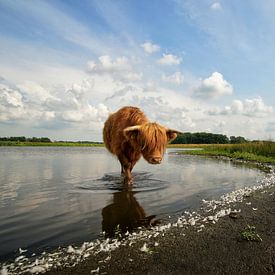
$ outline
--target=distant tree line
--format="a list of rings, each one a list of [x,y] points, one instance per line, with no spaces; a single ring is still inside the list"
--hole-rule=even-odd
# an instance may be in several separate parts
[[[71,143],[86,144],[103,144],[103,142],[88,141],[70,141],[66,140],[68,141],[60,140],[62,141],[54,141],[57,143]]]
[[[238,136],[230,136],[230,138],[229,139],[226,135],[209,133],[203,132],[193,133],[187,132],[177,136],[177,138],[171,143],[174,144],[227,144],[231,143],[232,144],[236,144],[248,142],[244,137]],[[0,141],[4,141],[25,142],[53,142],[47,137],[39,137],[41,138],[34,137],[28,138],[24,136],[20,136],[16,137],[0,137]],[[84,141],[78,141],[74,142],[70,141],[56,141],[54,142],[63,143],[75,143],[86,144],[91,143],[98,144],[102,144],[102,142]]]
[[[230,136],[230,143],[232,144],[236,144],[245,143],[249,141],[244,138],[245,137],[240,136],[234,137],[236,136]]]
[[[177,138],[171,143],[174,144],[230,144],[243,143],[248,142],[244,137],[238,136],[239,137],[232,136],[231,135],[229,139],[226,135],[209,133],[203,132],[193,133],[187,132],[177,136]]]
[[[24,136],[18,136],[16,137],[0,137],[0,141],[5,141],[22,142],[45,142],[50,143],[52,142],[50,138],[46,137],[39,137],[41,138],[34,137],[28,138]],[[53,141],[56,143],[71,143],[88,144],[102,144],[103,142],[85,141]]]
[[[43,137],[39,138],[35,137],[27,138],[24,136],[19,136],[17,137],[0,137],[0,141],[8,141],[25,142],[51,142],[51,140],[47,137]]]

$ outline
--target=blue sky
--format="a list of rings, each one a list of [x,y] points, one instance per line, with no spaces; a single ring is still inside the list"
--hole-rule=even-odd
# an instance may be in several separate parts
[[[206,131],[231,135],[241,135],[251,139],[275,139],[275,117],[274,113],[275,101],[274,55],[275,51],[275,2],[271,0],[230,1],[212,0],[191,1],[187,0],[113,1],[60,1],[0,0],[0,136],[20,135],[31,136],[47,136],[53,139],[84,140],[102,140],[101,134],[102,126],[109,113],[125,105],[135,105],[141,107],[150,119],[183,131]]]

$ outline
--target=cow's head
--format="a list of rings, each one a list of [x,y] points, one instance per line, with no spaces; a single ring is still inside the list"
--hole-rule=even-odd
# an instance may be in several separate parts
[[[124,130],[124,135],[134,148],[140,150],[145,160],[152,164],[157,164],[161,163],[165,150],[167,143],[175,139],[177,136],[178,131],[168,129],[156,123],[147,123],[145,124],[128,127]]]

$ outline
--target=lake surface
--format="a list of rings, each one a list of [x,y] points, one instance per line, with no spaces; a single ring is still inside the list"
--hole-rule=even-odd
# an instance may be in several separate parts
[[[120,230],[132,229],[138,226],[164,222],[187,210],[196,209],[200,204],[202,199],[214,199],[225,193],[247,186],[255,185],[259,179],[264,176],[261,171],[242,165],[236,165],[229,161],[193,156],[179,155],[176,149],[168,149],[163,162],[159,165],[149,165],[142,158],[134,168],[134,186],[130,189],[126,189],[121,182],[119,162],[105,148],[83,147],[0,147],[0,261],[14,258],[19,248],[27,249],[29,254],[40,252],[71,244],[80,244],[85,241],[90,241],[98,238],[103,230],[110,237],[120,225]]]

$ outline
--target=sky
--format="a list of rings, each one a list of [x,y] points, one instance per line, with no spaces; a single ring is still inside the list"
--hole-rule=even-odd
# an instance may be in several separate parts
[[[251,0],[247,1],[231,0],[127,0],[65,0],[45,1],[35,0],[0,0],[0,136],[48,137],[54,140],[79,140],[102,141],[102,128],[109,114],[124,106],[139,106],[150,120],[183,132],[207,132],[244,137],[251,140],[258,139],[275,140],[275,0]]]

